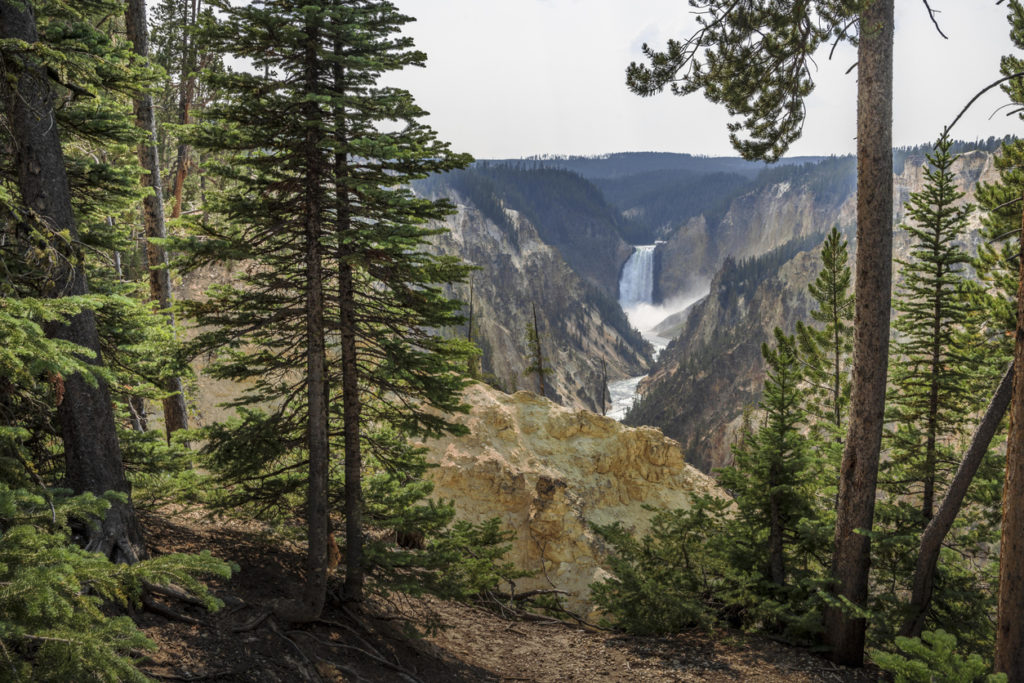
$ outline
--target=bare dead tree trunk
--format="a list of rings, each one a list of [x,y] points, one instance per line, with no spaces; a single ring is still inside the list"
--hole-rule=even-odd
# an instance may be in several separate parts
[[[994,671],[1005,673],[1010,681],[1024,680],[1024,257],[1024,213],[1022,215],[1019,261],[1019,273],[1013,386],[1009,428],[1006,450],[1006,471],[1002,501],[1002,525],[1000,551],[1000,567]]]
[[[861,607],[866,606],[870,560],[870,538],[857,530],[871,530],[884,414],[891,302],[893,201],[892,196],[892,148],[891,137],[892,103],[893,0],[873,0],[861,10],[858,47],[857,228],[853,375],[849,426],[840,472],[835,546],[832,564],[835,594]],[[853,666],[862,666],[866,624],[864,619],[847,615],[841,608],[829,608],[825,615],[825,636],[835,662]]]
[[[167,316],[170,324],[174,325],[174,317],[171,311],[172,295],[167,255],[163,247],[153,242],[151,238],[165,238],[166,232],[155,118],[152,97],[149,93],[141,93],[133,100],[137,126],[147,132],[148,140],[138,145],[138,155],[140,163],[146,172],[141,179],[144,186],[153,188],[153,192],[143,199],[143,212],[147,243],[146,250],[149,269],[150,297]],[[166,433],[169,442],[172,432],[188,427],[187,410],[182,383],[178,376],[166,379],[161,388],[169,394],[162,401]],[[128,0],[126,11],[126,24],[128,36],[137,55],[148,59],[148,33],[145,0]]]
[[[980,422],[962,459],[957,472],[935,514],[922,534],[912,584],[912,592],[907,615],[901,629],[901,636],[918,637],[922,633],[926,614],[931,600],[936,568],[943,540],[951,528],[960,509],[970,484],[974,477],[1009,405],[1012,391],[1014,371],[1012,363],[1007,369]]]
[[[78,231],[73,216],[70,191],[53,105],[53,94],[45,69],[26,52],[12,58],[0,52],[0,68],[6,76],[0,80],[0,90],[15,152],[19,189],[25,206],[52,231],[68,230],[71,245],[78,245]],[[65,451],[67,482],[74,491],[101,494],[113,490],[130,495],[130,486],[125,477],[109,388],[104,381],[97,379],[93,386],[78,373],[65,379],[65,394],[57,409]],[[125,503],[114,503],[99,527],[87,530],[88,548],[116,560],[133,561],[146,555],[141,532],[130,498]],[[86,309],[64,323],[47,329],[50,336],[74,343],[94,353],[96,357],[84,359],[95,365],[103,364],[94,312]],[[0,38],[36,43],[38,38],[31,4],[0,0]],[[80,249],[72,248],[55,272],[50,296],[82,295],[89,292]]]

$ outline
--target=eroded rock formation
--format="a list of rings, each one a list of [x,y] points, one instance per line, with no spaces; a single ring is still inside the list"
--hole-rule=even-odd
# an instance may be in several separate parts
[[[710,478],[686,463],[679,444],[650,427],[630,428],[591,412],[566,409],[526,391],[508,395],[478,383],[468,389],[464,400],[472,406],[471,414],[457,418],[471,429],[469,435],[428,442],[430,460],[439,466],[431,471],[437,497],[455,500],[458,518],[476,522],[495,517],[518,534],[509,559],[521,568],[537,572],[537,577],[517,581],[517,591],[553,587],[570,592],[567,608],[592,617],[589,585],[607,575],[602,565],[607,549],[590,528],[591,523],[606,524],[619,521],[639,534],[647,530],[652,513],[643,506],[665,509],[688,508],[695,493],[723,494]]]

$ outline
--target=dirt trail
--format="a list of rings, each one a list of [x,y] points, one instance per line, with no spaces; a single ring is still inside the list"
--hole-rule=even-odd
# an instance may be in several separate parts
[[[756,681],[761,682],[864,681],[877,680],[866,672],[843,669],[809,653],[759,638],[727,632],[695,632],[667,638],[642,638],[554,623],[506,620],[486,609],[428,599],[404,599],[394,603],[369,603],[361,617],[336,606],[327,608],[322,622],[296,629],[265,619],[251,629],[238,631],[261,615],[261,605],[285,595],[302,561],[299,549],[263,537],[258,526],[229,520],[212,522],[193,514],[145,517],[150,545],[157,553],[211,551],[214,555],[238,563],[241,569],[230,581],[213,586],[216,593],[227,605],[215,615],[181,603],[165,603],[173,610],[199,622],[187,623],[145,611],[136,618],[160,649],[143,664],[143,671],[159,681],[341,681],[446,683],[479,681],[510,682]],[[403,637],[400,628],[406,618],[424,619],[433,614],[444,627],[435,634],[416,641]]]

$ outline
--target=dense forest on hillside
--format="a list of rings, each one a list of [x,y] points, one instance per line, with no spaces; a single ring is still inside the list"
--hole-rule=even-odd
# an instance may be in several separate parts
[[[412,20],[387,0],[255,1],[245,4],[157,1],[149,17],[142,0],[0,0],[0,679],[17,681],[267,679],[254,665],[250,644],[259,643],[260,661],[308,680],[365,679],[353,662],[373,662],[378,680],[418,680],[395,652],[422,651],[415,636],[436,634],[445,600],[470,603],[505,618],[578,631],[547,643],[560,657],[603,630],[674,637],[701,628],[719,642],[749,634],[806,648],[858,669],[868,660],[901,680],[1009,681],[1024,679],[1024,303],[1019,297],[1023,141],[1009,137],[967,145],[937,134],[935,145],[891,150],[892,2],[733,3],[699,0],[711,28],[629,67],[626,84],[639,95],[703,92],[735,116],[730,137],[742,159],[651,153],[479,162],[437,137],[410,92],[386,84],[386,74],[426,62],[402,28]],[[678,444],[650,429],[630,431],[609,418],[554,406],[545,395],[605,409],[609,357],[627,359],[639,373],[652,355],[616,301],[619,271],[635,245],[666,237],[659,249],[722,257],[710,294],[692,308],[682,330],[705,344],[681,360],[670,345],[650,381],[668,376],[632,412],[734,408],[757,395],[738,423],[730,463],[711,479],[689,468]],[[861,97],[858,157],[783,158],[801,132],[815,49],[843,39],[857,43],[860,84],[886,85]],[[437,497],[430,448],[462,467],[458,438],[484,455],[466,470],[505,472],[497,442],[514,443],[533,480],[522,470]],[[722,250],[766,227],[770,216],[834,216],[852,192],[858,196],[855,236],[824,223],[738,257]],[[583,472],[578,443],[600,438],[616,445],[589,453],[594,497],[642,510],[640,520],[586,518],[581,494],[547,467],[556,456]],[[926,166],[904,209],[905,251],[893,259],[893,171],[912,159]],[[954,173],[958,154],[976,149],[999,154],[970,204]],[[571,610],[555,581],[585,562],[595,622]],[[461,498],[513,507],[537,527],[503,528],[500,515],[459,518]],[[433,680],[494,678],[491,672],[432,657]],[[753,360],[765,371],[736,388],[708,368]],[[680,509],[655,509],[639,496],[665,481],[680,485]],[[1024,61],[1010,55],[1003,62],[1005,92],[1020,106]],[[565,555],[549,557],[535,530],[574,529]],[[505,560],[516,542],[540,553],[536,573]],[[459,250],[499,263],[505,281],[481,283],[488,274]],[[572,391],[551,392],[552,361],[569,367]],[[231,669],[188,659],[201,652],[231,651]],[[642,654],[668,652],[669,640],[627,640]],[[500,353],[526,355],[504,378],[494,373]],[[512,390],[528,383],[542,395],[493,393],[482,381]],[[184,661],[154,660],[172,639]],[[1009,6],[1019,48],[1024,5]],[[964,239],[974,214],[981,214],[981,239]],[[216,402],[218,419],[201,419],[196,405]],[[206,613],[224,608],[216,633]],[[740,206],[757,219],[739,226]],[[492,647],[476,632],[466,642]]]

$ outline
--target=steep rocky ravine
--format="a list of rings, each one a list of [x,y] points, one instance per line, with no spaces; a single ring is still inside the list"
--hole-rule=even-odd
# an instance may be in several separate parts
[[[650,361],[650,347],[632,330],[615,301],[575,272],[566,262],[559,250],[545,243],[531,223],[512,207],[503,207],[506,219],[499,226],[463,197],[452,194],[459,211],[445,221],[448,232],[438,236],[435,243],[441,252],[457,255],[482,269],[473,276],[473,339],[483,349],[482,368],[501,388],[538,390],[536,375],[524,373],[531,362],[527,346],[527,327],[532,321],[532,308],[535,304],[546,370],[546,396],[563,405],[600,411],[602,378],[606,367],[610,381],[644,373]],[[469,287],[464,285],[453,293],[468,303]]]
[[[797,320],[808,320],[810,300],[806,289],[821,267],[818,249],[809,252],[802,249],[776,271],[738,287],[734,281],[735,262],[729,261],[715,273],[709,296],[691,308],[677,338],[660,356],[649,377],[640,387],[644,397],[625,421],[629,424],[648,424],[660,427],[667,435],[680,441],[692,464],[705,471],[731,463],[731,447],[746,407],[757,405],[765,372],[759,346],[770,339],[775,325],[791,333]],[[855,195],[848,191],[840,202],[834,189],[825,193],[810,173],[807,185],[797,186],[788,182],[766,187],[735,200],[720,227],[728,233],[717,238],[721,245],[733,244],[728,254],[735,257],[755,256],[801,236],[823,233],[836,223],[851,239],[850,252],[851,262],[856,247],[853,243]],[[923,187],[923,155],[909,156],[899,173],[894,175],[894,225],[904,219],[903,203]],[[977,182],[996,180],[992,154],[976,150],[961,157],[954,169],[970,202]],[[662,278],[686,277],[677,253],[690,254],[697,250],[695,243],[686,248],[687,240],[709,241],[700,230],[686,225],[666,245]],[[893,247],[896,258],[906,257],[911,243],[905,231],[896,230]],[[965,243],[972,248],[978,240],[979,217],[975,213]]]

